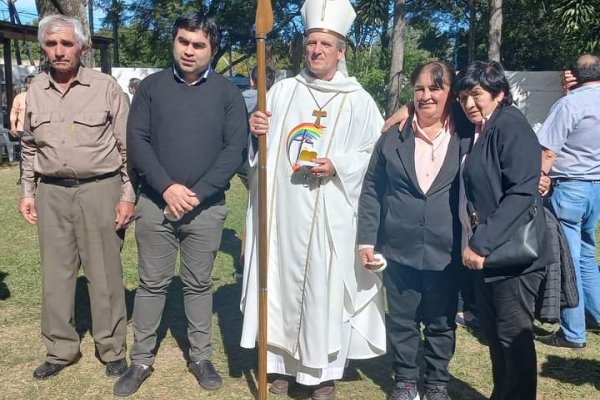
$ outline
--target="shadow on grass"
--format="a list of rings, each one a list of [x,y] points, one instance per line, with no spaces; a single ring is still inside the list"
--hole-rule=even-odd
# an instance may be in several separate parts
[[[592,384],[598,390],[600,390],[600,360],[569,358],[562,357],[554,355],[548,355],[547,360],[542,366],[540,376],[554,379],[564,383],[579,386],[586,384]]]
[[[228,360],[230,375],[237,378],[245,376],[251,390],[256,391],[253,375],[253,369],[256,363],[256,351],[241,349],[239,343],[241,335],[242,317],[239,307],[241,288],[241,283],[235,283],[219,287],[214,293],[213,302],[213,312],[217,314],[223,341],[224,351]],[[182,353],[184,359],[189,362],[189,351],[190,345],[187,335],[187,320],[185,314],[183,295],[183,286],[179,276],[174,276],[169,287],[163,316],[157,331],[157,342],[155,353],[159,351],[161,343],[169,330]],[[82,276],[77,279],[75,307],[75,316],[76,330],[81,338],[92,329],[89,295],[86,278]],[[228,228],[223,230],[223,234],[220,251],[231,255],[234,260],[239,260],[241,240],[236,235],[234,230]],[[130,321],[132,316],[135,298],[135,290],[126,290],[125,295],[127,314],[127,320]],[[219,338],[213,338],[213,342]]]
[[[388,349],[388,353],[382,356],[371,359],[363,360],[351,360],[345,370],[342,380],[348,382],[361,380],[361,373],[368,378],[384,392],[389,396],[393,390],[394,386],[394,382],[392,370],[392,357]]]
[[[10,298],[11,294],[7,284],[6,284],[5,280],[6,278],[9,274],[4,272],[0,272],[0,300],[5,300],[9,298]]]
[[[465,400],[485,400],[488,398],[482,394],[467,383],[451,375],[448,388],[448,392],[451,398]],[[491,380],[491,376],[488,378]]]
[[[214,292],[213,311],[217,316],[225,355],[227,359],[230,378],[239,378],[244,377],[253,395],[256,397],[258,391],[255,380],[257,363],[257,353],[256,349],[245,349],[240,347],[240,342],[243,318],[239,305],[241,293],[241,282],[231,283],[220,287]]]
[[[185,315],[183,301],[182,284],[179,276],[174,276],[168,291],[165,307],[162,319],[157,331],[157,344],[154,353],[158,352],[162,341],[165,337],[168,331],[170,331],[182,353],[184,359],[189,362],[188,352],[190,345],[187,336],[187,321]],[[84,276],[80,276],[77,280],[75,300],[75,327],[81,339],[89,332],[91,333],[92,327],[89,293],[87,286],[87,280]],[[135,290],[126,290],[125,295],[128,321],[130,321],[133,310]]]
[[[240,256],[241,244],[241,239],[237,237],[236,231],[230,228],[223,229],[220,251],[232,256],[234,260],[238,260]]]
[[[230,228],[226,228],[223,230],[220,251],[227,254],[228,254],[232,257],[234,265],[234,270],[242,272],[243,270],[243,266],[239,266],[241,250],[241,239],[237,236],[236,231]]]

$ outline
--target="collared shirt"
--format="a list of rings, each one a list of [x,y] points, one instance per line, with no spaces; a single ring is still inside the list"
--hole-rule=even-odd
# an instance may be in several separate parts
[[[17,132],[23,131],[23,123],[25,115],[26,99],[26,92],[23,92],[16,95],[13,101],[10,113],[10,123],[11,131],[13,126]]]
[[[600,180],[600,83],[593,83],[571,90],[554,104],[548,116],[538,132],[538,139],[541,145],[557,154],[556,158],[549,175],[553,178],[566,178],[586,180]]]
[[[209,66],[199,78],[195,81],[191,83],[188,83],[181,75],[177,66],[174,63],[173,68],[173,72],[176,79],[176,80],[189,86],[192,86],[197,85],[206,80],[208,76],[212,70],[213,69]]]
[[[34,78],[28,91],[22,148],[23,171],[21,190],[21,197],[34,197],[36,189],[36,175],[55,177],[84,179],[119,171],[122,181],[121,200],[135,202],[135,195],[127,173],[126,164],[126,125],[128,110],[121,88],[111,76],[86,68],[80,67],[74,80],[63,94],[57,82],[48,74],[40,74]]]
[[[427,135],[419,125],[416,118],[413,119],[413,131],[415,135],[415,166],[418,183],[423,193],[427,193],[438,174],[442,166],[446,156],[453,128],[453,124],[449,116],[444,123],[442,128],[432,140]]]

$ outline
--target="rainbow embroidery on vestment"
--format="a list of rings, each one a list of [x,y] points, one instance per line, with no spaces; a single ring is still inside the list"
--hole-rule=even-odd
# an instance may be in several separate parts
[[[287,152],[289,161],[293,171],[296,171],[300,167],[299,162],[300,160],[308,162],[317,157],[316,152],[311,151],[316,142],[323,136],[323,127],[318,127],[313,123],[301,123],[292,129],[288,135],[287,142]]]

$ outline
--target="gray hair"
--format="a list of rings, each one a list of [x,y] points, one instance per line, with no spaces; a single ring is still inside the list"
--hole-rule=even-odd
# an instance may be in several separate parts
[[[347,46],[347,44],[346,40],[341,38],[336,35],[333,36],[336,36],[336,49],[339,50],[345,50]],[[302,42],[303,48],[305,48],[307,44],[308,40],[308,36],[307,35],[303,37],[303,41]]]
[[[600,81],[600,57],[592,54],[585,54],[578,57],[572,64],[570,68],[573,74],[577,79],[577,84],[581,84],[585,83],[590,82]]]
[[[39,23],[38,32],[38,43],[43,47],[45,38],[47,34],[56,32],[64,27],[71,27],[73,30],[78,43],[82,49],[89,47],[89,39],[86,33],[84,32],[83,27],[80,21],[74,18],[65,16],[60,14],[55,14],[44,17]]]

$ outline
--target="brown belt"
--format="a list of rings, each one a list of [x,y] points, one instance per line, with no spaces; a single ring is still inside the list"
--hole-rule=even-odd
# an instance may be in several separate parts
[[[116,171],[88,178],[68,178],[45,176],[41,176],[40,180],[42,183],[49,184],[66,187],[77,187],[83,184],[87,183],[96,182],[116,176],[119,172],[118,170]]]

